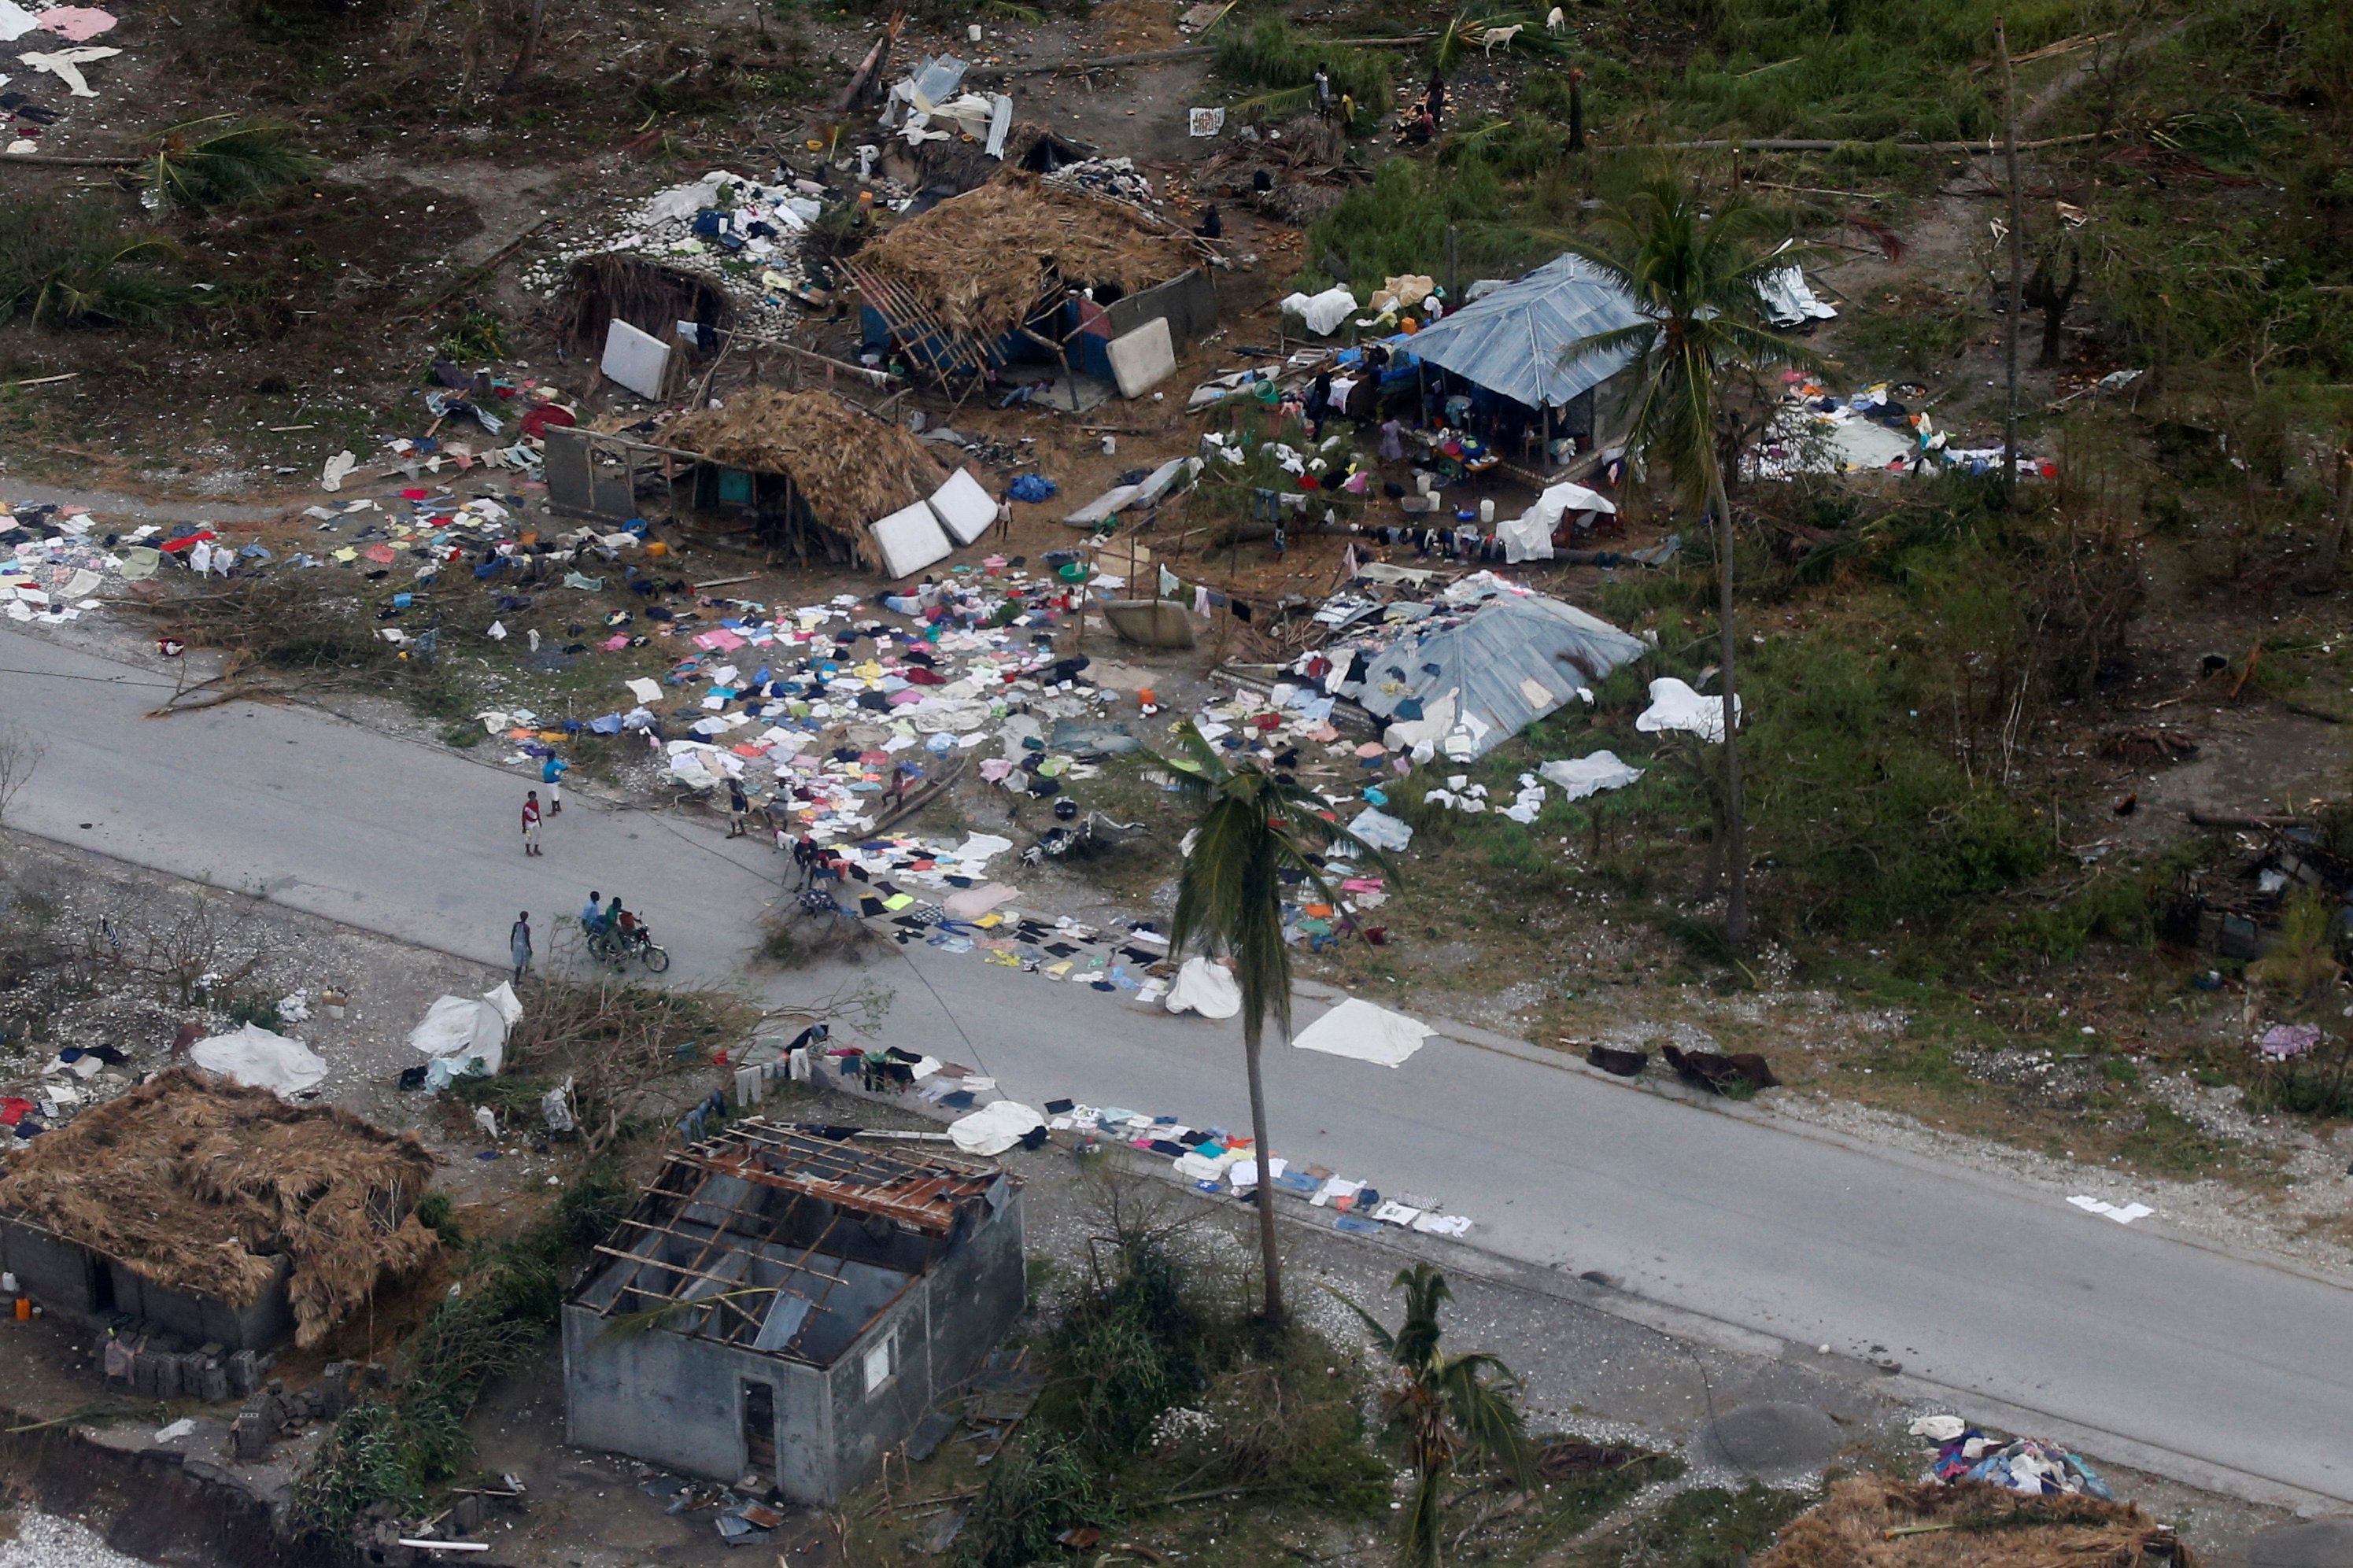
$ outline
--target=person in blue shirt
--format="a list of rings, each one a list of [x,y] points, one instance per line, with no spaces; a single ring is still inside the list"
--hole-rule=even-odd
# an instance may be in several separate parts
[[[560,814],[562,807],[560,790],[560,780],[563,773],[568,770],[569,764],[559,757],[552,753],[543,760],[542,773],[543,784],[547,787],[550,815]]]
[[[600,929],[605,924],[600,895],[597,890],[591,890],[580,914],[580,921],[584,933],[592,932]]]

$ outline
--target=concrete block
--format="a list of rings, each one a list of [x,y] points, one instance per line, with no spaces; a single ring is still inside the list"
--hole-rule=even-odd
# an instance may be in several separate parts
[[[141,1359],[153,1362],[155,1369],[155,1397],[162,1400],[180,1398],[182,1392],[182,1359],[179,1354],[161,1351]]]
[[[232,1425],[232,1442],[235,1458],[242,1462],[257,1462],[266,1457],[269,1437],[259,1412],[249,1408],[241,1411]]]
[[[232,1395],[241,1397],[252,1394],[259,1385],[259,1372],[256,1352],[248,1348],[233,1352],[227,1361],[227,1375]]]
[[[227,1370],[220,1357],[203,1357],[199,1362],[195,1395],[209,1404],[224,1403],[231,1396]]]

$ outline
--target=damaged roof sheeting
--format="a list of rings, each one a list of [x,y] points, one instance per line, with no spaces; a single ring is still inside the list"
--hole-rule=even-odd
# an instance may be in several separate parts
[[[1648,321],[1630,298],[1581,257],[1565,255],[1444,316],[1409,339],[1412,355],[1531,408],[1564,405],[1634,363],[1639,350],[1631,344],[1588,355],[1573,353],[1576,345],[1592,336],[1643,324]]]
[[[1477,758],[1649,649],[1643,641],[1559,600],[1533,593],[1506,591],[1474,605],[1441,605],[1436,614],[1380,631],[1356,647],[1365,659],[1363,674],[1333,689],[1388,722],[1395,743],[1419,747],[1422,742],[1454,760]],[[1347,669],[1347,654],[1334,648],[1334,661]]]
[[[211,1082],[193,1070],[179,1068],[90,1110],[14,1153],[0,1184],[0,1215],[34,1225],[168,1289],[248,1307],[271,1285],[278,1254],[290,1255],[290,1295],[299,1346],[311,1347],[385,1280],[408,1276],[433,1258],[438,1241],[410,1212],[430,1179],[434,1159],[412,1135],[389,1133],[339,1108],[291,1105],[266,1089]]]
[[[652,1313],[658,1327],[818,1367],[831,1366],[951,1247],[1010,1200],[1016,1183],[996,1168],[929,1152],[914,1157],[823,1135],[821,1131],[752,1118],[673,1154],[597,1255],[603,1260],[575,1290],[571,1302],[609,1321]]]

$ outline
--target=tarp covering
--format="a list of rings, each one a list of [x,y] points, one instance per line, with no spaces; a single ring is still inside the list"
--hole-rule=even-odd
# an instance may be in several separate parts
[[[302,1044],[248,1022],[234,1032],[200,1040],[189,1050],[192,1062],[243,1086],[268,1089],[285,1097],[313,1088],[328,1075],[328,1065]]]
[[[1631,364],[1638,355],[1632,346],[1596,355],[1570,357],[1566,352],[1588,337],[1640,324],[1646,320],[1630,298],[1601,279],[1590,262],[1567,254],[1440,320],[1409,339],[1413,355],[1531,408],[1563,405]]]
[[[465,1062],[480,1061],[481,1074],[496,1076],[502,1065],[504,1043],[511,1026],[521,1017],[522,1007],[510,984],[504,983],[479,999],[445,995],[437,1000],[409,1036],[410,1044],[427,1056],[450,1058],[454,1069],[464,1070]]]
[[[1435,1031],[1417,1020],[1353,997],[1323,1016],[1293,1040],[1296,1048],[1330,1054],[1394,1068],[1408,1060]]]
[[[1443,711],[1445,732],[1430,738],[1450,755],[1465,758],[1482,754],[1646,650],[1641,640],[1577,608],[1545,595],[1505,594],[1463,614],[1433,616],[1408,626],[1396,639],[1370,653],[1362,683],[1335,689],[1398,728],[1436,721]]]

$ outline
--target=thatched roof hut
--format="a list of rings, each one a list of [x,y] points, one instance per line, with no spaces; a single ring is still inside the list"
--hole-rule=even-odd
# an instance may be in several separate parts
[[[290,1257],[290,1296],[300,1345],[314,1345],[384,1279],[408,1275],[432,1258],[438,1241],[411,1213],[430,1177],[435,1160],[413,1135],[390,1133],[339,1108],[291,1105],[266,1089],[216,1082],[182,1068],[99,1106],[13,1153],[0,1184],[0,1214],[25,1220],[170,1289],[248,1307],[271,1285],[279,1255]]]
[[[1124,203],[1009,170],[995,181],[947,200],[876,238],[853,258],[853,273],[902,291],[941,326],[978,342],[991,342],[1022,327],[1043,300],[1067,288],[1113,286],[1126,293],[1138,292],[1176,279],[1198,264],[1192,238]]]
[[[1910,1483],[1882,1477],[1860,1477],[1836,1482],[1824,1500],[1784,1527],[1774,1545],[1757,1559],[1757,1568],[2192,1568],[2191,1552],[2173,1533],[2132,1505],[2084,1496],[2026,1496],[1985,1482]]]
[[[663,439],[672,447],[750,473],[786,475],[797,489],[808,522],[844,540],[858,562],[871,568],[877,564],[866,531],[869,523],[930,497],[949,476],[926,444],[902,426],[855,410],[830,394],[758,387],[728,397],[724,407],[690,411],[666,426]]]

